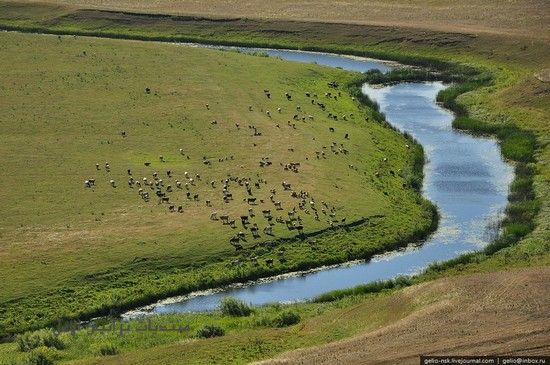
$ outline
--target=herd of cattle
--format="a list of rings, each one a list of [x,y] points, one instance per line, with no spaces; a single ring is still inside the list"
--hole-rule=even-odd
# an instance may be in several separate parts
[[[137,191],[138,196],[145,202],[153,201],[166,206],[170,213],[184,213],[187,208],[182,203],[173,203],[181,197],[190,204],[201,205],[212,208],[209,218],[211,222],[217,222],[235,231],[228,242],[237,250],[243,249],[242,242],[247,242],[247,231],[253,239],[260,239],[262,235],[273,236],[275,226],[280,225],[291,231],[295,231],[299,234],[304,234],[304,222],[303,215],[307,215],[318,221],[325,221],[330,226],[345,224],[345,217],[337,217],[336,207],[324,201],[319,201],[308,191],[296,189],[289,181],[280,181],[274,185],[269,185],[265,179],[229,174],[221,179],[204,181],[199,173],[182,172],[183,174],[167,169],[161,172],[152,170],[149,176],[135,177],[131,169],[127,169],[127,186]],[[213,209],[234,202],[234,196],[243,196],[244,211],[241,215],[231,216]],[[327,159],[327,153],[347,155],[349,152],[343,143],[332,142],[331,146],[324,146],[314,154],[317,159]],[[301,166],[301,162],[291,161],[287,163],[280,162],[280,167],[285,171],[299,173]],[[314,116],[303,114],[301,106],[296,106],[297,113],[293,117],[294,121],[314,120]],[[205,186],[215,191],[220,201],[212,201],[211,194],[209,199],[202,197],[200,192]],[[326,112],[326,103],[317,101],[318,95],[306,92],[312,103]],[[273,165],[270,157],[262,157],[259,161],[259,168],[267,168]],[[103,164],[96,163],[95,167],[96,171],[103,170],[108,173],[112,170],[108,161]],[[353,114],[337,116],[333,113],[328,113],[329,118],[335,120],[353,118]],[[328,91],[324,97],[337,99],[341,96],[340,92]],[[93,188],[96,183],[95,178],[88,178],[84,183],[86,188]],[[253,137],[263,133],[254,125],[248,125]],[[201,160],[207,169],[213,162],[204,156]],[[233,160],[233,155],[218,159],[218,162]],[[111,178],[108,183],[115,189],[119,184]],[[183,158],[190,159],[180,147],[179,153]],[[271,98],[271,92],[267,89],[263,91],[267,98]],[[292,94],[285,93],[286,100],[292,101]],[[287,124],[295,129],[297,125],[289,120]],[[346,132],[342,137],[345,141],[351,138]],[[272,118],[272,112],[266,111],[267,117]],[[165,158],[161,155],[158,162],[165,162]],[[152,162],[146,161],[144,165],[149,168]],[[338,84],[330,83],[329,87],[336,88]],[[335,127],[329,127],[329,132],[335,132]],[[237,129],[241,128],[240,123],[234,123]],[[251,111],[255,109],[251,105],[247,108]],[[288,204],[289,196],[294,203]],[[210,110],[210,104],[205,104],[206,108]],[[269,200],[259,198],[269,196]],[[286,199],[278,198],[284,194]],[[349,168],[356,170],[350,163]],[[281,108],[277,108],[277,112],[281,113]],[[287,201],[287,207],[281,200]],[[121,136],[126,137],[124,130]],[[256,221],[252,224],[251,217]],[[214,121],[210,124],[218,124]]]

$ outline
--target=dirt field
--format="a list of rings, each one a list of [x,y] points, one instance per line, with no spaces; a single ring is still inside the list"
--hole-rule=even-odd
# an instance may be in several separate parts
[[[47,2],[79,7],[122,10],[153,13],[162,13],[204,15],[223,17],[240,17],[337,22],[408,27],[443,31],[475,33],[480,32],[521,35],[550,38],[550,2],[543,0],[511,1],[487,0],[471,0],[455,1],[451,0],[429,1],[409,0],[375,1],[350,0],[346,1],[292,1],[288,0],[276,1],[248,0],[244,1],[228,0],[211,0],[206,7],[202,1],[187,0],[58,0]]]
[[[484,355],[488,354],[511,355],[548,355],[550,351],[550,314],[547,309],[550,305],[550,296],[546,295],[550,289],[550,268],[534,268],[519,271],[491,273],[450,278],[412,287],[397,295],[396,300],[415,300],[419,309],[403,319],[392,324],[350,339],[314,348],[287,353],[261,364],[368,364],[373,363],[398,364],[418,364],[418,355]],[[426,305],[430,298],[439,298]]]

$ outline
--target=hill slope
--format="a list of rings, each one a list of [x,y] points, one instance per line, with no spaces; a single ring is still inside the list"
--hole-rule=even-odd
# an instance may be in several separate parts
[[[18,329],[68,316],[77,316],[152,300],[157,297],[254,277],[368,256],[377,250],[405,242],[406,238],[428,229],[432,218],[415,191],[407,185],[420,150],[410,141],[380,123],[373,122],[370,113],[350,97],[344,85],[356,76],[342,71],[241,54],[166,44],[2,33],[0,43],[5,55],[0,61],[3,101],[0,107],[0,160],[7,178],[2,185],[0,275],[5,280],[0,292],[4,329]],[[295,237],[302,233],[317,235],[318,247]],[[276,250],[258,244],[286,238]],[[351,232],[323,229],[353,225]],[[242,230],[243,234],[232,246],[230,240]],[[346,243],[334,238],[347,233]],[[334,80],[342,85],[337,88],[327,86]],[[240,216],[248,216],[248,224],[242,224]],[[89,188],[84,181],[96,180]]]

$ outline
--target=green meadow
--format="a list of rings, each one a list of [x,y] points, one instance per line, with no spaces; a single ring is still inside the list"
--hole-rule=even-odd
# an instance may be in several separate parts
[[[1,156],[5,179],[2,185],[1,234],[1,328],[4,335],[53,323],[60,318],[85,318],[148,303],[161,297],[269,275],[362,258],[420,237],[432,228],[433,211],[412,186],[417,174],[414,163],[422,154],[420,147],[376,119],[372,112],[350,96],[345,86],[358,75],[313,65],[293,64],[276,59],[168,44],[62,36],[45,36],[3,33],[0,37],[2,56]],[[288,213],[295,208],[300,220],[304,232],[287,228]],[[210,217],[213,212],[236,220],[234,228]],[[160,204],[156,194],[158,180],[170,202]],[[234,249],[229,240],[242,231],[241,250]],[[233,198],[224,203],[222,190],[226,178]],[[262,230],[270,224],[261,212],[271,210],[272,236]],[[296,198],[281,186],[284,180],[291,184],[292,191],[307,194]],[[249,214],[251,208],[254,215],[245,228],[239,218]],[[148,203],[137,193],[141,189],[150,195]],[[284,167],[290,163],[300,163],[296,171]],[[251,233],[254,223],[259,229],[258,239]],[[87,187],[84,180],[95,179],[95,186]],[[257,199],[255,206],[247,203],[250,196]],[[127,183],[131,177],[142,186]],[[338,88],[327,86],[337,80]],[[272,162],[261,168],[260,161]]]

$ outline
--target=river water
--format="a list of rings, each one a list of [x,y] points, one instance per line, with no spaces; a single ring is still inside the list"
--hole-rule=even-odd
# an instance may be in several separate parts
[[[388,279],[401,275],[411,275],[419,272],[433,262],[448,260],[466,252],[481,249],[498,234],[498,223],[501,219],[507,202],[508,189],[513,178],[513,168],[502,159],[499,146],[494,139],[476,137],[451,129],[453,115],[435,102],[436,94],[446,86],[439,82],[424,83],[404,83],[383,87],[363,85],[362,91],[379,104],[388,121],[401,130],[409,132],[423,145],[427,158],[423,194],[438,206],[441,216],[439,229],[423,243],[412,243],[406,248],[376,256],[367,262],[355,262],[302,273],[297,273],[245,284],[241,284],[164,300],[152,305],[126,313],[125,318],[151,314],[214,310],[224,296],[232,296],[254,305],[260,305],[273,302],[286,303],[307,300],[330,290],[346,288],[378,280]],[[302,51],[252,49],[266,53],[270,56],[298,62],[311,62],[352,71],[364,72],[373,69],[385,72],[396,66],[386,62],[363,58]]]

